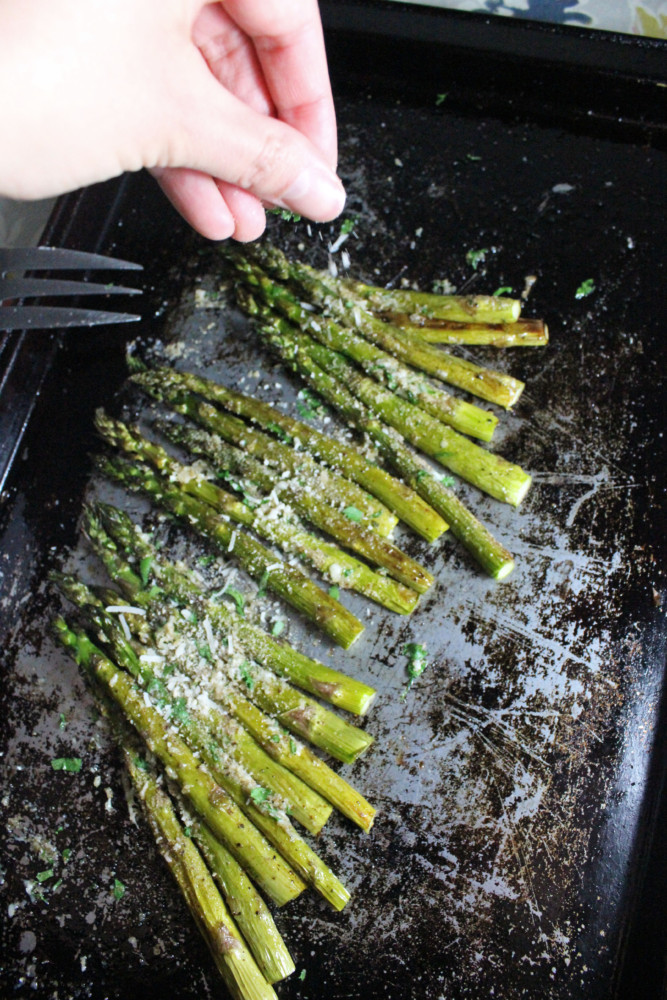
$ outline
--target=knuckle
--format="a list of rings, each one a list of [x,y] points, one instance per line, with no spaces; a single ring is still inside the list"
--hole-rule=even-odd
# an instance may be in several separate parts
[[[258,153],[242,172],[238,180],[238,185],[242,188],[260,195],[273,192],[280,188],[280,179],[285,176],[291,159],[289,147],[283,136],[274,129],[264,139],[261,147]]]

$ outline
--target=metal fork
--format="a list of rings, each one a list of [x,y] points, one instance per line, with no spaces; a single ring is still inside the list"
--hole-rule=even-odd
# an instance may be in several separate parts
[[[10,301],[69,295],[92,295],[103,296],[119,294],[132,295],[141,294],[141,289],[79,280],[65,280],[40,277],[23,277],[22,271],[35,271],[142,270],[141,265],[97,254],[60,248],[36,247],[32,248],[0,248],[0,331],[90,326],[138,321],[141,317],[136,314],[62,306],[30,304],[4,304]]]

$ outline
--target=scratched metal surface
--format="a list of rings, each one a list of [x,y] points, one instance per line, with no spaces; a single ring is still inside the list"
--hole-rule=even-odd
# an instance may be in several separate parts
[[[520,292],[528,275],[538,276],[525,311],[548,319],[553,337],[548,350],[470,354],[524,378],[528,388],[512,415],[504,415],[496,448],[534,473],[534,487],[519,512],[461,490],[517,556],[517,572],[501,586],[484,579],[449,536],[432,547],[400,536],[438,576],[438,585],[408,620],[345,597],[369,625],[351,652],[333,651],[295,621],[290,638],[378,687],[380,697],[366,724],[378,740],[364,759],[345,771],[380,810],[369,837],[336,820],[319,838],[319,848],[352,890],[354,900],[343,914],[332,914],[313,896],[296,901],[276,917],[304,975],[277,986],[281,998],[362,998],[611,997],[637,885],[638,868],[662,766],[654,746],[665,664],[664,369],[660,305],[665,276],[664,152],[521,121],[501,121],[427,96],[400,100],[380,87],[354,90],[339,83],[341,169],[358,223],[344,246],[353,272],[384,282],[408,278],[426,287],[437,278],[482,291],[508,284]],[[117,756],[74,668],[49,642],[46,624],[56,604],[43,583],[46,570],[65,561],[93,572],[75,530],[82,497],[105,487],[89,482],[92,410],[99,401],[137,411],[135,397],[120,393],[125,330],[68,338],[34,419],[2,508],[3,790],[3,989],[6,995],[45,997],[224,996],[205,951],[142,825],[128,820]],[[177,365],[205,371],[289,406],[296,385],[254,342],[245,321],[225,299],[220,308],[199,308],[195,290],[217,288],[216,259],[185,233],[144,180],[132,183],[110,236],[109,248],[145,259],[151,312],[143,341],[157,335]],[[270,233],[280,243],[322,265],[339,227],[288,228],[273,220]],[[430,666],[407,695],[403,644],[414,639],[428,646]],[[80,775],[51,772],[51,757],[77,754],[85,761]],[[465,252],[488,248],[484,266],[472,272]],[[575,290],[590,277],[595,293],[578,301]],[[116,877],[127,887],[120,901],[110,892]]]

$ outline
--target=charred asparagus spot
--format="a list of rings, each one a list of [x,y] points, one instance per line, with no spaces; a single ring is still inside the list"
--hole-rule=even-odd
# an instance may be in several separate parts
[[[425,319],[417,314],[384,314],[379,317],[402,329],[412,337],[434,344],[485,346],[500,348],[546,346],[549,341],[548,327],[541,319],[520,319],[515,322],[495,322],[491,323],[473,322],[468,323]]]

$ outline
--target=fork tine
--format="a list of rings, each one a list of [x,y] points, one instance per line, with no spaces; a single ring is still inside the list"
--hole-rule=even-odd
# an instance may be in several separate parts
[[[125,313],[114,313],[101,310],[90,310],[64,307],[34,306],[11,306],[0,308],[0,331],[22,330],[33,329],[44,330],[58,328],[105,325],[139,321],[141,316]]]
[[[126,294],[131,295],[141,294],[141,289],[115,285],[71,280],[40,278],[0,278],[0,300],[35,296],[88,295]]]
[[[120,270],[143,270],[142,265],[98,254],[61,248],[43,247],[33,248],[0,248],[0,273],[22,269],[39,270],[78,270],[97,269]]]

